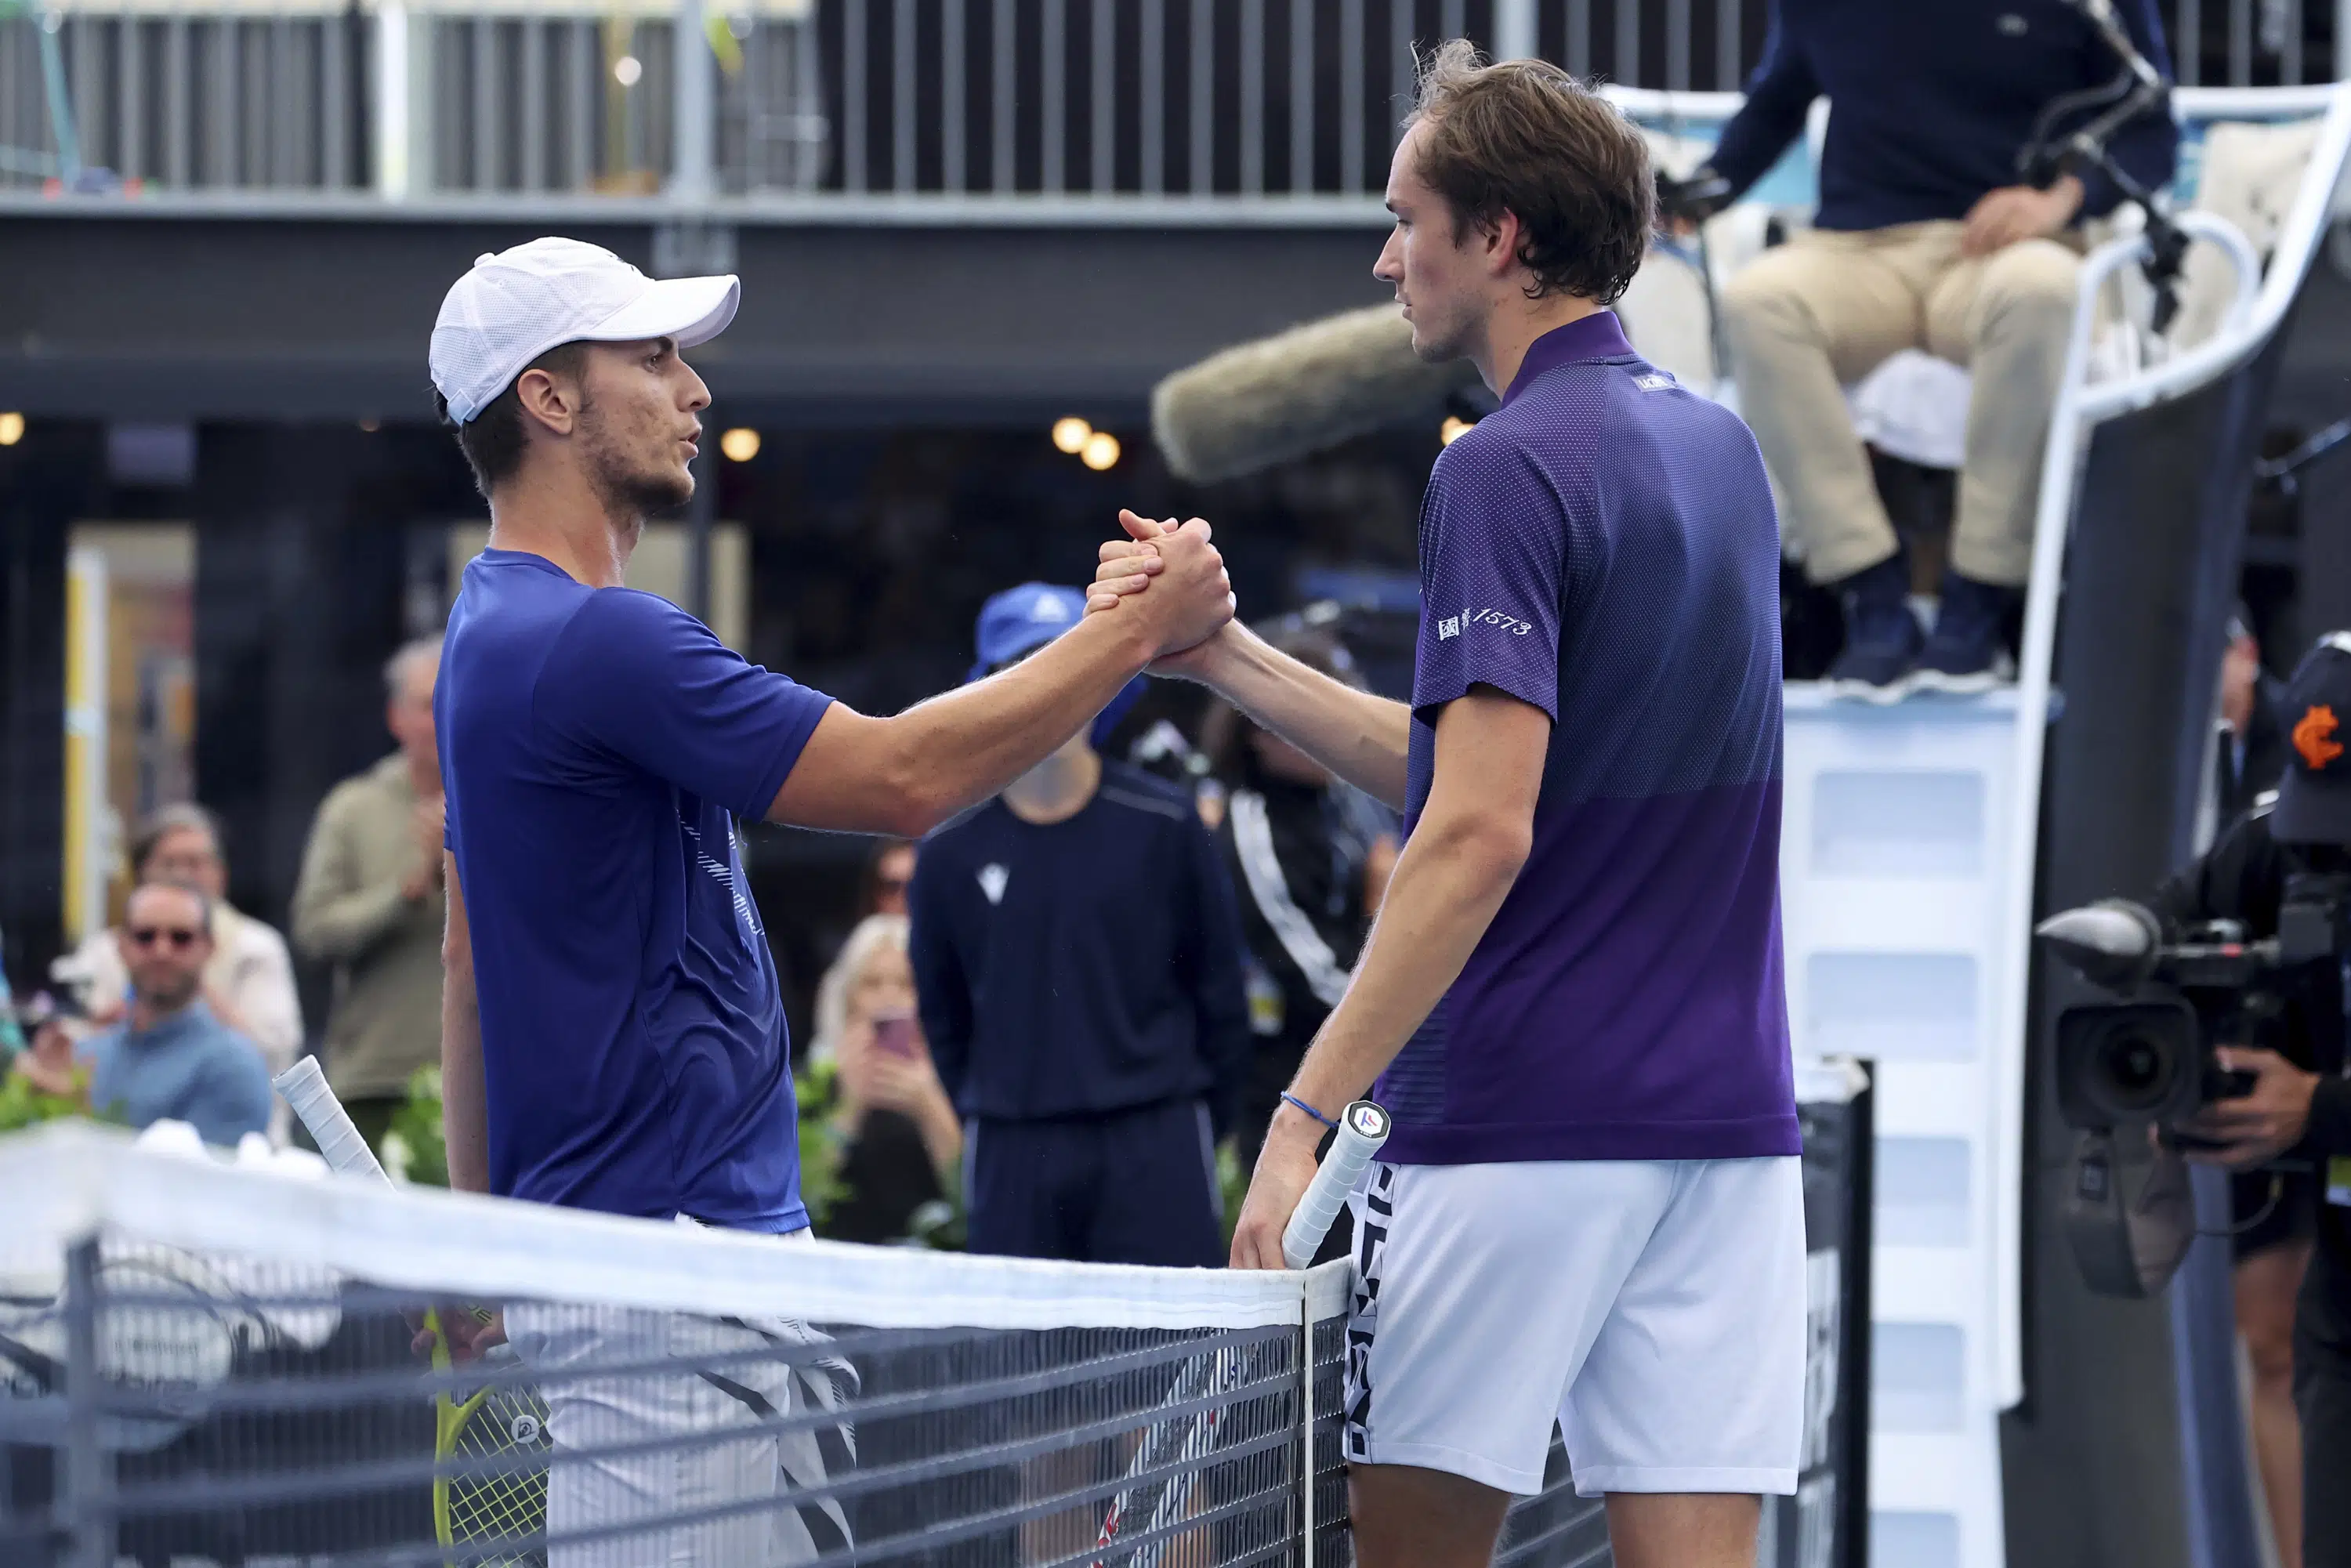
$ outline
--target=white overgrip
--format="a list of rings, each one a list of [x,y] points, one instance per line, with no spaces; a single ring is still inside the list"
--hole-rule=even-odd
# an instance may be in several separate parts
[[[340,1173],[371,1176],[389,1185],[390,1178],[327,1082],[316,1057],[304,1057],[273,1081],[274,1086],[308,1129],[328,1166]]]
[[[1339,1210],[1389,1134],[1391,1122],[1386,1113],[1375,1103],[1366,1100],[1352,1103],[1342,1114],[1332,1144],[1284,1229],[1282,1246],[1285,1265],[1296,1270],[1308,1267]]]

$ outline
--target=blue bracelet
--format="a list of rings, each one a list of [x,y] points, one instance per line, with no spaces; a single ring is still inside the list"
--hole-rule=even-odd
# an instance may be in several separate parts
[[[1292,1093],[1285,1092],[1280,1096],[1282,1101],[1298,1109],[1333,1132],[1339,1129],[1339,1123]]]

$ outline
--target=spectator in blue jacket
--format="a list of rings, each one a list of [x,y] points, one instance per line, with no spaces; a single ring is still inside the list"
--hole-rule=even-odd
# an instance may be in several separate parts
[[[1729,285],[1723,310],[1740,398],[1782,501],[1784,528],[1814,581],[1835,587],[1845,604],[1846,645],[1830,677],[1855,695],[1888,701],[1916,687],[1971,692],[2004,678],[2001,626],[2028,575],[2042,455],[2074,312],[2081,221],[2108,214],[2121,197],[2112,179],[2095,172],[2063,174],[2044,190],[2022,183],[2019,159],[2053,101],[2116,82],[2123,64],[2083,13],[2059,0],[1915,0],[1875,5],[1839,0],[1775,0],[1770,35],[1742,109],[1725,127],[1710,165],[1734,197],[1761,176],[1802,131],[1814,99],[1830,99],[1814,227],[1766,254]],[[1909,563],[1880,498],[1840,391],[1902,349],[1922,349],[1972,371],[1964,462],[1939,612],[1928,636],[1907,606]],[[2171,180],[2178,131],[2166,114],[2137,120],[2110,142],[2112,159],[2142,184],[2160,189]],[[2141,54],[2167,77],[2171,67],[2152,0],[2116,0],[2114,9]],[[2057,115],[2053,129],[2069,132],[2110,99]]]
[[[199,891],[170,883],[148,883],[133,891],[127,904],[120,940],[130,974],[131,1001],[122,1021],[86,1041],[81,1052],[92,1069],[88,1095],[92,1111],[141,1129],[160,1119],[191,1123],[206,1144],[234,1147],[246,1132],[267,1132],[273,1091],[259,1051],[250,1040],[219,1022],[202,996],[204,969],[213,954],[210,901]]]
[[[1217,851],[1185,792],[1137,768],[1102,758],[1083,732],[998,797],[935,831],[922,846],[910,894],[911,946],[921,1017],[937,1072],[964,1118],[969,1249],[976,1252],[1079,1260],[1216,1267],[1225,1260],[1214,1149],[1226,1132],[1250,1053],[1237,905]],[[978,620],[976,678],[1023,658],[1080,622],[1087,601],[1074,589],[1029,583],[991,598]]]

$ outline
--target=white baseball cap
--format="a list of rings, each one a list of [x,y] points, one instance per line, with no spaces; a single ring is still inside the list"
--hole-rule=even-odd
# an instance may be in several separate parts
[[[547,350],[571,341],[628,341],[668,337],[686,348],[712,340],[732,321],[739,301],[739,280],[735,275],[655,280],[601,246],[550,235],[479,258],[445,295],[432,335],[429,357],[432,380],[456,424],[467,423]]]

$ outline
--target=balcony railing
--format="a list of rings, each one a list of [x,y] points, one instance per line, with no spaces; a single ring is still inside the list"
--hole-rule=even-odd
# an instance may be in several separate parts
[[[654,199],[669,209],[853,207],[862,212],[1214,210],[1364,214],[1382,186],[1417,46],[1461,35],[1500,55],[1537,52],[1622,84],[1676,91],[1735,89],[1762,47],[1764,0],[0,0],[0,196],[110,197],[423,205],[503,196]],[[2334,73],[2345,0],[2163,1],[2184,83],[2287,84]]]

